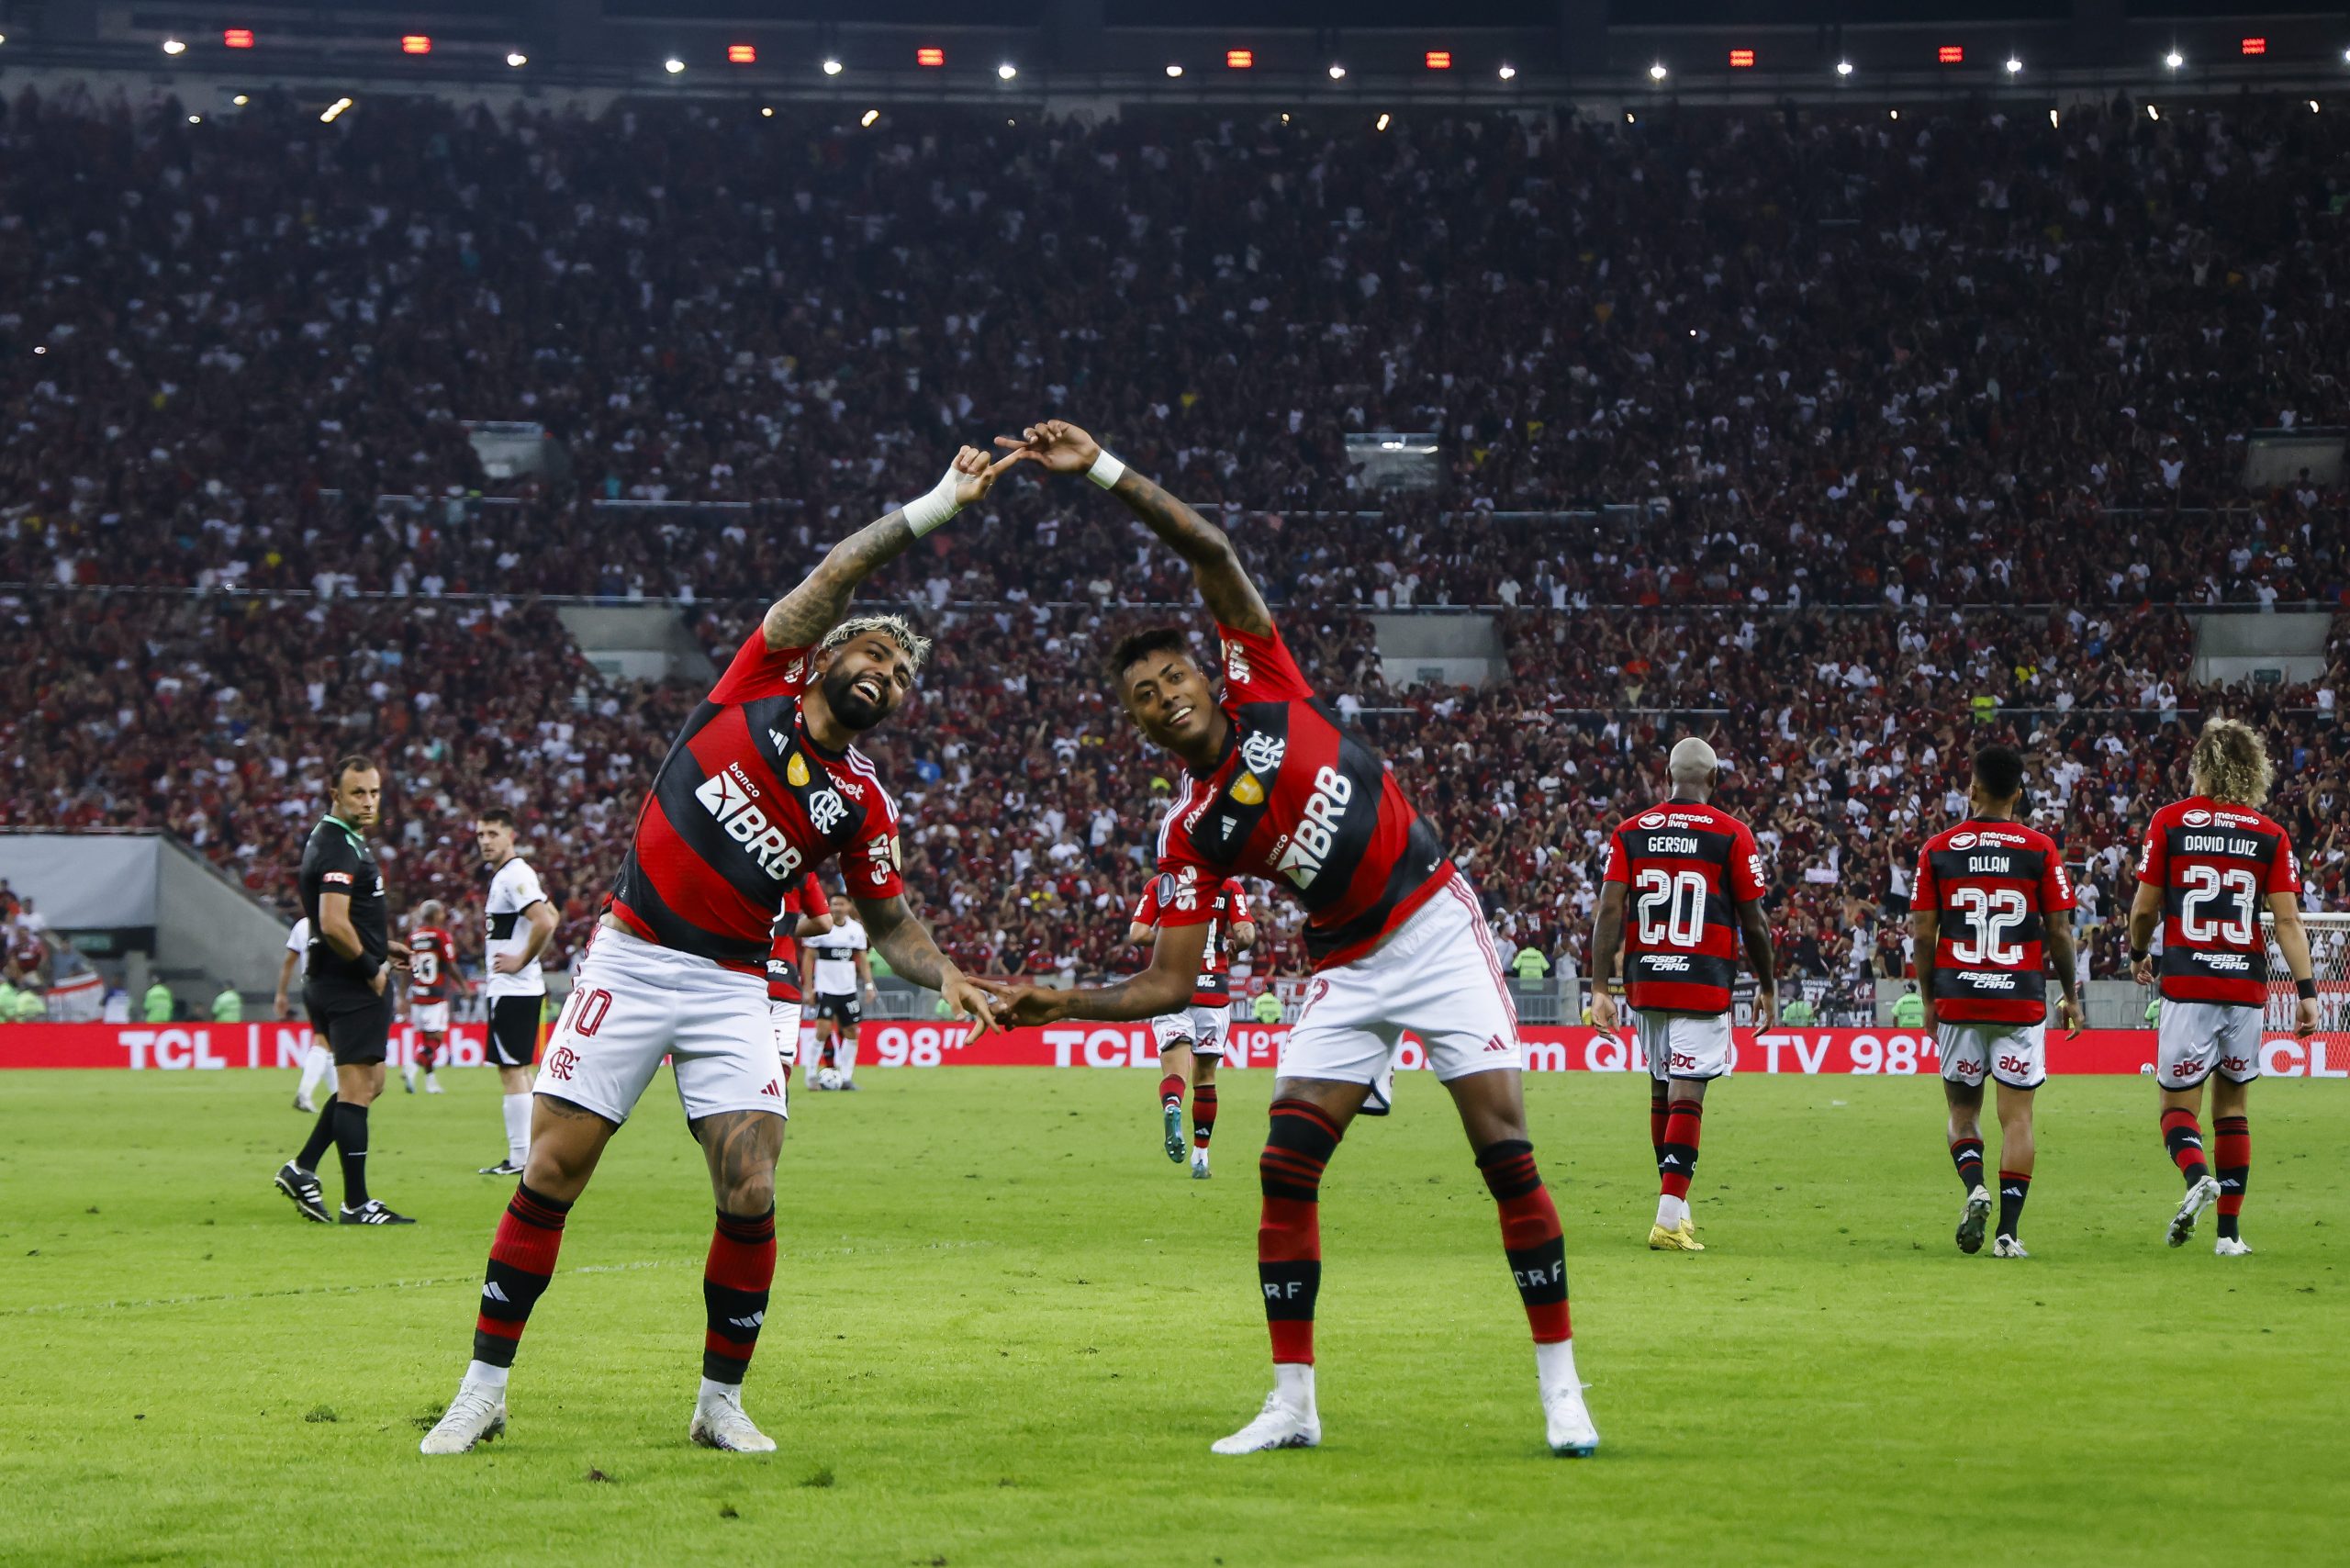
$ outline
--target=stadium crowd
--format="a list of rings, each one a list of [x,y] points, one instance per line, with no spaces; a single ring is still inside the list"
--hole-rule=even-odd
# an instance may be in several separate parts
[[[472,811],[514,803],[565,917],[553,958],[576,952],[656,760],[697,692],[599,680],[539,595],[677,600],[722,664],[762,592],[789,586],[838,533],[918,490],[955,440],[1066,410],[1230,526],[1311,670],[1383,745],[1490,895],[1505,937],[1578,964],[1606,825],[1647,794],[1677,723],[1706,732],[1734,767],[1722,803],[1752,815],[1773,863],[1789,966],[1822,979],[1897,963],[1897,866],[1945,812],[1970,747],[1994,734],[2031,746],[2039,810],[2098,890],[2097,972],[2112,974],[2126,848],[2155,796],[2180,787],[2187,720],[2219,704],[2261,720],[2286,756],[2279,805],[2328,903],[2350,892],[2333,703],[2350,646],[2314,687],[2222,694],[2189,689],[2188,606],[2344,602],[2345,497],[2307,478],[2244,496],[2244,433],[2346,423],[2335,228],[2350,187],[2340,121],[2267,105],[2041,119],[1969,109],[1902,121],[1645,114],[1637,127],[1427,111],[1380,135],[1345,119],[1153,115],[1090,126],[903,110],[862,131],[817,110],[688,103],[581,116],[372,99],[329,128],[269,95],[226,119],[24,93],[0,109],[0,573],[17,658],[0,674],[1,824],[166,826],[281,903],[327,758],[365,749],[387,765],[386,858],[401,896],[473,910]],[[892,569],[885,588],[946,635],[918,700],[869,748],[907,806],[909,877],[958,960],[996,972],[1113,969],[1169,770],[1138,748],[1091,666],[1144,605],[1193,599],[1180,566],[1101,497],[1021,482]],[[1510,674],[1486,691],[1389,689],[1371,647],[1371,610],[1499,605]],[[1433,490],[1374,491],[1346,438],[1433,432]],[[474,420],[543,423],[549,471],[499,481],[467,436]],[[1294,972],[1296,935],[1274,900],[1270,966]]]

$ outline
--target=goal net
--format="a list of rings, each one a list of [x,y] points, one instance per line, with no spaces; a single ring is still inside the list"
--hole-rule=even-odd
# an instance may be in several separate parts
[[[2350,913],[2304,913],[2301,918],[2306,928],[2320,1004],[2320,1030],[2328,1034],[2350,1030]],[[2290,1032],[2295,1024],[2297,992],[2291,971],[2275,939],[2273,916],[2266,912],[2260,916],[2267,947],[2269,985],[2264,1025],[2270,1031]]]

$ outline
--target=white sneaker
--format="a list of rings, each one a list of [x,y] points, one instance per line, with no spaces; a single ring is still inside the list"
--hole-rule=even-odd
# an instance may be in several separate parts
[[[1552,1452],[1562,1457],[1588,1457],[1595,1451],[1601,1440],[1583,1401],[1581,1383],[1566,1383],[1543,1394],[1547,1440]]]
[[[772,1452],[778,1448],[775,1442],[757,1428],[740,1406],[733,1399],[711,1398],[699,1401],[689,1430],[689,1437],[695,1444],[721,1450],[748,1452]]]
[[[2252,1251],[2248,1244],[2240,1238],[2221,1237],[2215,1239],[2214,1255],[2227,1257],[2250,1255]]]
[[[1995,1258],[2009,1258],[2024,1259],[2031,1256],[2016,1238],[2002,1235],[1994,1237],[1992,1254]]]
[[[464,1383],[434,1428],[420,1440],[420,1452],[429,1455],[463,1453],[479,1443],[504,1434],[508,1424],[507,1406],[501,1395]]]
[[[426,1075],[424,1092],[431,1094],[442,1094],[446,1092],[434,1075]]]
[[[2166,1239],[2169,1246],[2176,1248],[2183,1245],[2190,1237],[2203,1211],[2218,1200],[2221,1191],[2218,1180],[2208,1174],[2188,1190],[2167,1229]]]
[[[1317,1447],[1322,1434],[1316,1413],[1299,1410],[1284,1400],[1278,1391],[1268,1394],[1260,1413],[1242,1429],[1212,1444],[1212,1452],[1221,1455],[1235,1455],[1285,1449]]]
[[[1208,1150],[1202,1148],[1194,1150],[1191,1162],[1191,1175],[1195,1180],[1207,1180],[1212,1178]]]

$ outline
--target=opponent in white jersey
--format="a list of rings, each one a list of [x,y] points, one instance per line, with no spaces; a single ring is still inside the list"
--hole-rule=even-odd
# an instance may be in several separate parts
[[[308,917],[297,919],[285,942],[274,998],[274,1015],[281,1020],[291,1019],[295,982],[306,972],[309,929]],[[293,1106],[298,1112],[316,1114],[318,1108],[314,1099],[314,1089],[332,1070],[332,1057],[314,1017],[310,1043],[306,1051]]]
[[[854,1076],[864,999],[876,993],[867,956],[868,937],[845,894],[834,893],[830,897],[832,928],[822,935],[804,939],[800,946],[812,956],[810,1004],[821,1050],[808,1075],[811,1088],[856,1091]],[[824,1069],[835,1071],[837,1081],[821,1077]]]
[[[559,922],[532,867],[515,850],[516,823],[510,812],[497,807],[478,813],[476,834],[490,879],[484,909],[484,991],[488,1000],[487,1058],[499,1071],[508,1152],[504,1160],[479,1170],[484,1175],[520,1175],[526,1162],[532,1121],[533,1067],[546,987],[539,959]]]

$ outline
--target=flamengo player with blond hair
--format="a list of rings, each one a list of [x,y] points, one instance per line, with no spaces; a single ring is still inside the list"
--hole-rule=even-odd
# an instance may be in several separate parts
[[[1531,1326],[1549,1446],[1559,1455],[1589,1455],[1599,1443],[1574,1371],[1561,1227],[1528,1141],[1520,1081],[1524,1050],[1479,899],[1371,745],[1341,725],[1302,675],[1227,536],[1073,426],[1055,420],[998,442],[1056,474],[1082,475],[1114,495],[1189,564],[1221,635],[1226,692],[1221,701],[1178,627],[1138,633],[1119,643],[1104,671],[1144,737],[1178,756],[1185,769],[1158,842],[1158,868],[1167,878],[1151,967],[1118,985],[1071,991],[1002,985],[1009,1022],[1135,1021],[1171,1013],[1193,993],[1223,879],[1244,874],[1287,885],[1307,910],[1305,939],[1315,974],[1282,1051],[1260,1168],[1259,1280],[1272,1347],[1275,1385],[1255,1419],[1211,1447],[1222,1455],[1316,1446],[1321,1430],[1315,1389],[1313,1326],[1321,1270],[1317,1194],[1326,1165],[1355,1115],[1385,1112],[1404,1031],[1417,1034],[1456,1107],[1499,1212],[1505,1249]]]
[[[2192,797],[2165,807],[2153,816],[2143,848],[2128,931],[2134,976],[2142,985],[2155,982],[2157,969],[2149,950],[2158,918],[2163,936],[2156,1066],[2165,1147],[2185,1179],[2187,1191],[2166,1230],[2169,1246],[2183,1246],[2207,1206],[2219,1204],[2217,1255],[2249,1254],[2238,1226],[2251,1164],[2247,1089],[2259,1075],[2259,1051],[2267,991],[2266,946],[2257,916],[2264,902],[2273,914],[2276,943],[2286,959],[2298,991],[2295,1033],[2304,1038],[2316,1032],[2319,1010],[2307,935],[2297,904],[2302,883],[2285,830],[2261,812],[2274,776],[2261,736],[2239,720],[2207,721],[2189,756]],[[2218,1170],[2207,1159],[2198,1112],[2209,1079]]]
[[[873,940],[899,972],[990,1028],[992,998],[944,957],[903,899],[895,805],[854,741],[896,711],[911,689],[930,644],[896,615],[842,616],[853,591],[877,568],[988,492],[1002,467],[967,446],[932,491],[837,543],[804,581],[766,612],[706,700],[694,710],[657,773],[600,924],[540,1067],[528,1164],[491,1245],[469,1365],[455,1396],[420,1446],[426,1454],[458,1453],[505,1429],[508,1372],[532,1308],[553,1275],[566,1215],[665,1057],[672,1059],[678,1097],[707,1162],[718,1211],[703,1282],[707,1328],[690,1439],[717,1449],[767,1452],[776,1446],[744,1413],[740,1389],[766,1314],[776,1261],[774,1174],[787,1113],[786,1087],[771,1034],[766,969],[782,899],[814,867],[837,857]]]

